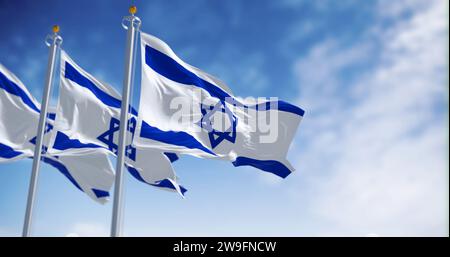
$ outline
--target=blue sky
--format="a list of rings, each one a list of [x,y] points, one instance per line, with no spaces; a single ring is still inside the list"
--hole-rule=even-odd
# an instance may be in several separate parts
[[[60,25],[64,48],[79,65],[95,76],[111,84],[121,91],[125,42],[125,33],[120,24],[131,2],[138,6],[138,16],[143,20],[142,30],[163,39],[183,60],[220,78],[239,96],[275,96],[303,107],[307,111],[290,150],[289,157],[297,171],[284,180],[251,168],[235,168],[228,162],[198,159],[184,155],[174,166],[182,184],[189,189],[186,199],[181,199],[178,195],[152,188],[126,176],[125,234],[151,236],[221,236],[423,235],[440,236],[448,234],[448,5],[445,1],[389,0],[369,1],[238,0],[106,1],[84,1],[0,1],[0,22],[7,25],[0,27],[0,62],[17,75],[37,99],[41,98],[48,52],[43,40],[55,23]],[[111,204],[99,205],[80,192],[56,170],[43,164],[38,189],[33,234],[37,236],[94,235],[109,235]],[[21,233],[31,166],[30,160],[0,165],[0,235],[17,236]],[[138,106],[140,75],[137,71],[133,105]],[[57,88],[55,83],[52,104],[56,104]]]

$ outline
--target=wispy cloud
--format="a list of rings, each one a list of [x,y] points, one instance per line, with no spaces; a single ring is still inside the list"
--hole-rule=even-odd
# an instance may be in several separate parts
[[[444,115],[448,106],[447,42],[448,34],[448,5],[440,1],[427,1],[426,7],[421,1],[399,6],[390,16],[378,15],[373,27],[369,28],[354,44],[346,45],[336,40],[327,40],[319,44],[296,63],[295,70],[297,74],[301,93],[299,102],[308,112],[300,132],[301,157],[297,166],[302,167],[299,178],[305,181],[300,201],[305,201],[305,197],[314,198],[305,206],[315,218],[314,228],[307,233],[323,235],[364,235],[372,233],[383,235],[448,235],[448,168],[447,164],[448,134],[448,122]],[[379,13],[385,12],[385,1],[379,3]],[[388,18],[390,26],[385,26]]]
[[[108,229],[101,224],[91,223],[77,223],[75,224],[74,224],[71,230],[72,231],[65,235],[71,237],[79,237],[77,236],[84,237],[103,237],[108,236]]]
[[[15,235],[9,231],[10,230],[4,228],[0,228],[0,237],[5,237],[18,236],[16,235]]]

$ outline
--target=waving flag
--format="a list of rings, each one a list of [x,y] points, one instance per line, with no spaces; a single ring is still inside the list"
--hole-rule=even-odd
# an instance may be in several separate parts
[[[24,147],[32,144],[28,141],[36,135],[37,125],[37,121],[39,113],[39,106],[20,80],[12,73],[0,64],[0,162],[13,160],[23,158],[27,156],[32,156],[33,152],[32,147]],[[29,121],[35,121],[31,127]]]
[[[106,152],[96,150],[98,151],[91,151],[86,154],[77,154],[62,156],[47,155],[41,160],[57,169],[72,182],[75,187],[84,192],[93,199],[101,203],[106,203],[109,198],[109,191],[113,183],[114,177],[114,169],[111,164]]]
[[[155,37],[141,32],[142,76],[140,104],[137,133],[133,140],[133,144],[138,147],[158,148],[179,153],[184,153],[205,158],[216,158],[230,160],[234,166],[250,165],[264,171],[270,172],[284,178],[294,170],[286,158],[287,151],[305,111],[286,102],[273,99],[241,99],[234,96],[226,85],[216,78],[184,62],[176,56],[167,44]]]
[[[91,148],[105,149],[116,155],[120,120],[119,122],[121,104],[120,95],[110,86],[98,80],[79,67],[65,52],[61,50],[61,82],[60,93],[55,124],[56,133],[54,134],[49,152],[62,155],[66,155],[75,152],[81,153]],[[126,147],[126,165],[129,172],[140,181],[157,187],[176,191],[183,195],[186,190],[178,185],[176,177],[171,165],[171,161],[175,161],[178,157],[174,154],[150,149],[137,149],[131,145],[131,138],[135,133],[137,111],[132,108],[128,124],[129,143]]]
[[[36,101],[23,84],[16,76],[0,64],[0,162],[6,162],[26,158],[33,158],[34,147],[36,138],[36,133],[40,109],[40,104]],[[108,158],[108,153],[103,150],[91,151],[86,155],[76,155],[60,156],[47,154],[41,159],[46,163],[56,168],[74,184],[79,189],[87,194],[93,199],[104,204],[108,198],[110,189],[114,179],[113,169]],[[50,114],[48,123],[45,132],[45,137],[44,142],[48,142],[49,136],[53,126],[54,114]]]

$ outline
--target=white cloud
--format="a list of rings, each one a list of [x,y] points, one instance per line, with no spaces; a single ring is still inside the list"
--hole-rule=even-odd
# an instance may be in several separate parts
[[[426,1],[427,5],[416,1],[407,5],[395,5],[396,11],[387,16],[392,24],[385,26],[386,15],[379,15],[378,20],[354,45],[344,46],[338,41],[326,40],[315,47],[303,58],[298,61],[295,67],[298,77],[301,93],[299,104],[308,111],[300,127],[301,157],[297,166],[302,168],[299,176],[306,188],[301,189],[311,198],[306,207],[314,217],[315,223],[308,233],[318,235],[401,235],[412,236],[423,235],[448,236],[448,121],[443,113],[448,105],[448,41],[448,6],[443,6],[442,1]],[[380,0],[379,12],[384,13],[389,4]],[[400,16],[404,11],[412,12],[409,16]],[[349,75],[351,70],[358,70],[358,75]],[[302,195],[298,200],[303,201],[306,195]]]
[[[100,224],[90,223],[76,223],[72,228],[70,233],[66,234],[66,237],[104,237],[109,236],[108,231],[108,229],[104,226]]]
[[[4,228],[0,228],[0,237],[4,237],[17,236],[15,235],[9,231],[10,230]]]

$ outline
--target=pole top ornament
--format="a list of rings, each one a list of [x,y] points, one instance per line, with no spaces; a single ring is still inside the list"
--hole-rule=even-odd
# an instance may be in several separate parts
[[[134,5],[133,5],[129,7],[129,13],[133,15],[137,12],[137,7]]]
[[[53,33],[58,33],[60,31],[60,27],[58,25],[54,25],[52,28]]]

